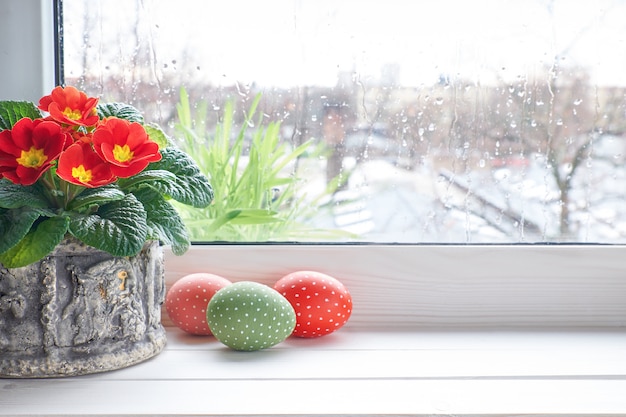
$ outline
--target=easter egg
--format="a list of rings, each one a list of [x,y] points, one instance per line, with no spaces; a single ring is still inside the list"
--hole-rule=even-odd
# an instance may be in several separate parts
[[[241,281],[219,290],[210,301],[207,310],[207,320],[213,334],[223,344],[233,349],[243,351],[253,351],[271,347],[285,340],[292,332],[296,323],[295,313],[289,302],[271,287],[258,283],[246,281]]]
[[[348,321],[352,311],[352,298],[349,292],[341,282],[330,276],[316,271],[296,271],[285,276],[275,283],[274,288],[288,300],[296,312],[296,326],[292,335],[300,337],[317,337],[329,334],[339,329]]]
[[[195,273],[184,276],[173,284],[166,295],[165,306],[169,317],[176,326],[188,333],[196,335],[212,335],[206,319],[206,309],[209,302],[216,292],[232,283],[225,278],[217,275],[206,273]]]

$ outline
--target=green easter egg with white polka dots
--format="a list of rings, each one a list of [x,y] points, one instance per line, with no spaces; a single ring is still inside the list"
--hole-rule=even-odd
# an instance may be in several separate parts
[[[207,308],[207,321],[212,333],[220,342],[233,349],[241,351],[254,351],[271,347],[285,340],[294,330],[296,323],[296,314],[290,303],[278,292],[272,288],[259,283],[244,281],[232,284],[219,290],[211,299]]]

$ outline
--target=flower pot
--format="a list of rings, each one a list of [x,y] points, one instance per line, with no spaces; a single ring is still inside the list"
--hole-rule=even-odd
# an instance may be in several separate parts
[[[0,377],[21,378],[73,376],[113,370],[129,366],[153,357],[163,349],[166,340],[165,331],[161,323],[161,306],[165,296],[163,257],[162,249],[157,242],[149,242],[138,255],[131,257],[116,257],[72,239],[66,239],[53,252],[40,261],[21,268],[8,269],[0,265]]]

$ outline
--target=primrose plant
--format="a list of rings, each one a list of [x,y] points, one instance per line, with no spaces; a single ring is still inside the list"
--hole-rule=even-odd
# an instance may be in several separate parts
[[[173,253],[183,254],[191,243],[185,226],[170,200],[198,208],[208,207],[213,198],[213,190],[207,179],[188,155],[174,145],[158,126],[144,123],[143,115],[131,105],[117,103],[104,104],[71,86],[54,88],[50,95],[43,96],[37,104],[20,101],[0,101],[0,236],[0,262],[8,268],[25,266],[46,257],[64,238],[73,237],[86,244],[116,256],[131,256],[137,254],[150,239],[172,246]]]

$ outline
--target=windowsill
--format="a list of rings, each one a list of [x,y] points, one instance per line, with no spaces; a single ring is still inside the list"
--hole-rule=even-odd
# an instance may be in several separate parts
[[[626,414],[626,329],[506,330],[464,330],[366,331],[350,328],[349,324],[338,332],[318,339],[290,339],[270,349],[256,352],[237,352],[229,350],[211,337],[187,336],[177,329],[169,328],[167,349],[153,359],[126,369],[90,376],[48,380],[0,379],[0,415],[222,415],[299,414],[346,415],[400,414],[423,415],[507,415],[511,414],[576,415]]]
[[[123,370],[82,377],[48,380],[0,379],[0,416],[65,415],[75,416],[132,415],[172,416],[177,415],[474,415],[626,415],[626,285],[623,272],[626,268],[623,246],[424,246],[226,245],[193,246],[186,255],[178,257],[166,252],[166,281],[168,285],[189,272],[212,272],[235,281],[250,280],[272,285],[280,276],[298,269],[314,269],[339,278],[350,290],[355,308],[348,324],[337,332],[319,339],[290,339],[271,349],[247,353],[231,351],[213,339],[188,336],[169,327],[167,350],[151,360]]]

